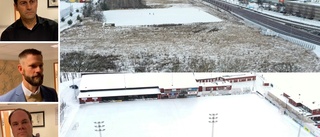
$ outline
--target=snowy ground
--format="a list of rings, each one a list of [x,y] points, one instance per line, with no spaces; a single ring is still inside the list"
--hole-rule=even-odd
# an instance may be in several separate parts
[[[85,105],[80,108],[75,117],[73,122],[79,126],[73,130],[69,130],[66,136],[71,137],[83,137],[95,135],[98,136],[99,133],[95,131],[94,122],[99,121],[104,121],[105,129],[101,136],[120,137],[125,137],[129,136],[136,137],[161,137],[165,136],[170,137],[178,137],[193,136],[210,137],[212,126],[208,122],[209,113],[218,113],[218,121],[215,125],[214,132],[214,137],[232,137],[236,136],[255,137],[290,137],[298,135],[298,125],[286,116],[280,114],[277,109],[264,99],[254,94],[246,95],[222,96],[211,97],[193,98],[169,100],[136,101],[130,102]],[[307,131],[301,130],[300,137],[313,137]]]
[[[119,10],[114,10],[106,11],[105,10],[104,15],[106,18],[106,23],[114,23],[116,27],[117,26],[133,26],[150,25],[171,24],[187,24],[196,23],[203,22],[201,23],[214,22],[218,22],[223,21],[205,12],[200,9],[192,8],[188,7],[190,8],[173,7],[173,8],[151,9]]]
[[[292,137],[298,134],[298,126],[293,120],[286,116],[281,114],[277,108],[264,99],[255,94],[234,95],[226,96],[211,96],[194,98],[136,101],[131,101],[110,103],[79,105],[74,97],[74,90],[69,88],[70,84],[75,84],[79,85],[81,79],[76,79],[73,81],[64,82],[60,84],[60,98],[67,103],[67,111],[65,121],[61,123],[60,136],[77,137],[99,135],[95,130],[93,122],[100,121],[104,121],[105,125],[105,130],[102,134],[102,136],[120,137],[124,136],[143,137],[160,137],[167,136],[171,137],[194,136],[208,137],[211,136],[211,125],[208,118],[208,113],[219,113],[218,123],[215,124],[215,137],[231,137],[238,136],[253,137],[257,136],[266,137]],[[262,93],[269,91],[271,87],[263,87],[262,82],[266,79],[278,89],[284,91],[288,91],[287,84],[298,80],[303,80],[298,84],[294,83],[295,88],[302,89],[307,86],[310,88],[317,89],[317,85],[311,84],[305,79],[316,77],[313,81],[319,79],[318,74],[310,75],[304,77],[299,74],[285,74],[270,73],[266,74],[258,74],[256,82],[248,82],[234,83],[233,88],[251,87],[254,86],[254,91],[258,90]],[[300,137],[313,137],[308,132],[301,128]],[[313,92],[305,92],[307,93],[317,95]]]
[[[60,15],[61,19],[62,17],[66,20],[63,22],[62,23],[60,18],[60,31],[62,31],[73,26],[78,23],[80,23],[77,19],[78,14],[81,18],[82,17],[82,13],[81,13],[84,3],[68,3],[64,1],[60,1],[59,6],[60,11]],[[70,19],[73,23],[70,25],[67,23]],[[70,11],[73,15],[71,17],[70,15]],[[75,12],[78,10],[79,10],[79,12]]]
[[[79,103],[77,103],[77,99],[75,98],[77,90],[72,90],[74,89],[69,88],[69,86],[74,84],[79,85],[81,79],[74,79],[76,80],[64,82],[59,84],[59,89],[60,93],[59,100],[61,106],[61,103],[66,103],[66,107],[63,118],[60,115],[60,120],[63,119],[60,123],[59,137],[64,136],[65,136],[66,132],[73,129],[72,128],[71,125],[74,124],[73,121],[74,116],[76,116],[79,108]]]
[[[144,68],[144,71],[151,72],[171,71],[178,72],[193,71],[238,72],[261,71],[265,72],[280,71],[290,71],[309,72],[320,71],[320,61],[316,54],[299,46],[275,37],[261,35],[259,30],[250,28],[228,13],[218,11],[213,7],[209,7],[198,1],[185,1],[181,0],[175,1],[164,1],[150,0],[146,3],[155,7],[160,5],[171,10],[180,10],[190,8],[200,9],[205,12],[223,20],[222,22],[199,23],[186,23],[185,25],[156,27],[158,26],[137,26],[103,27],[103,23],[85,19],[82,26],[73,27],[69,29],[62,31],[60,37],[61,45],[60,52],[84,51],[88,53],[98,53],[104,55],[118,55],[121,57],[116,62],[119,71],[126,72],[135,72],[137,68]],[[154,18],[146,18],[146,20],[138,20],[139,23],[153,21]],[[121,10],[104,12],[108,14],[112,12],[118,16],[117,12],[124,12]],[[107,15],[105,20],[112,20],[115,15]],[[143,13],[149,17],[150,8]],[[163,14],[154,9],[155,16]],[[200,18],[207,18],[206,13],[200,16]],[[186,12],[185,15],[191,15],[195,12]],[[282,69],[282,68],[293,68],[289,70]],[[180,18],[177,20],[182,20],[185,18]],[[242,63],[242,67],[237,66]],[[125,20],[126,23],[131,20]]]

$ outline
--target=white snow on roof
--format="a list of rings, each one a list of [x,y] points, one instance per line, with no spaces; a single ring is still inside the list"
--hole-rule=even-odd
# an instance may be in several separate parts
[[[228,78],[237,78],[242,77],[255,76],[254,74],[248,73],[211,73],[207,72],[209,73],[194,73],[195,79],[204,79],[215,78],[219,77]]]
[[[198,86],[197,82],[196,82],[194,77],[192,73],[168,73],[160,74],[162,73],[157,73],[157,74],[159,78],[157,81],[159,83],[159,87],[162,88],[166,89],[183,88],[197,88]]]
[[[252,76],[256,76],[254,74],[248,73],[246,74],[230,74],[222,75],[222,77],[226,79],[235,78],[247,77]]]
[[[262,74],[272,83],[274,83],[275,89],[271,92],[275,92],[276,89],[277,91],[278,92],[285,93],[289,95],[291,99],[295,100],[296,102],[304,104],[306,106],[311,109],[319,109],[320,99],[320,93],[318,83],[319,85],[320,77],[320,73],[265,73],[267,74]],[[314,104],[312,103],[315,102]]]
[[[220,73],[213,73],[207,72],[209,73],[194,73],[195,80],[196,79],[204,79],[215,78],[220,77],[223,75]]]
[[[106,89],[114,89],[125,88],[124,75],[125,74],[92,74],[88,75],[83,75],[81,81],[79,90],[89,90]]]
[[[139,95],[145,95],[156,94],[160,94],[160,92],[158,88],[149,88],[147,89],[139,89],[121,90],[103,91],[87,92],[83,92],[79,93],[78,98],[95,97],[107,97],[122,96]]]
[[[320,101],[319,103],[320,100],[316,101],[314,101],[314,103],[311,101],[304,102],[303,105],[307,106],[309,109],[313,110],[320,109]]]
[[[129,88],[150,87],[154,87],[159,86],[157,87],[166,89],[185,88],[189,88],[198,87],[197,82],[196,82],[192,73],[129,73],[125,74],[91,74],[83,75],[82,78],[79,90],[89,90],[114,89]]]
[[[104,11],[104,14],[106,23],[115,23],[115,26],[126,26],[147,25],[171,24],[186,24],[202,22],[218,22],[222,21],[222,20],[207,13],[199,9],[191,7],[186,8],[176,7],[171,7],[173,8],[153,9],[144,9],[122,10],[112,10]]]

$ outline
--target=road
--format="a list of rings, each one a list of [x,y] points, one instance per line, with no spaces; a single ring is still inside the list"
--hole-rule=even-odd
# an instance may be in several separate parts
[[[274,20],[264,16],[261,16],[259,13],[247,10],[235,5],[230,4],[223,1],[211,0],[205,0],[205,1],[225,10],[231,12],[249,20],[255,23],[256,23],[276,32],[289,36],[305,41],[318,45],[320,45],[320,36],[315,35],[301,30],[296,29],[290,26],[288,26]]]

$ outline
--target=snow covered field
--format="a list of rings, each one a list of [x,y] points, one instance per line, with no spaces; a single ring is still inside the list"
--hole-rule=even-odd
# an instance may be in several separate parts
[[[140,24],[144,22],[149,25],[152,21],[159,21],[162,16],[152,17],[158,15],[165,15],[162,9],[155,9],[135,10],[138,12],[144,11],[143,15],[140,19],[132,14],[133,19],[123,20],[119,20],[123,17],[117,15],[127,10],[117,10],[105,12],[107,23],[118,20],[116,24],[128,25],[130,26],[108,27],[103,27],[103,23],[85,19],[82,26],[72,27],[61,32],[60,38],[61,44],[60,52],[65,53],[76,51],[83,51],[90,54],[95,53],[105,55],[109,55],[120,56],[115,63],[117,67],[116,72],[136,72],[140,71],[145,72],[209,72],[213,71],[218,72],[248,72],[252,71],[267,72],[311,72],[320,71],[320,65],[319,57],[313,52],[280,38],[269,36],[263,36],[258,29],[250,28],[228,13],[221,11],[217,11],[215,7],[210,7],[204,4],[200,1],[192,1],[192,2],[180,0],[176,1],[156,1],[148,0],[147,4],[154,5],[159,3],[174,13],[178,13],[182,9],[190,9],[183,14],[191,19],[195,12],[207,13],[198,16],[202,21],[208,18],[208,14],[222,20],[221,22],[199,23],[193,23],[187,22],[185,16],[174,17],[174,19],[185,25],[177,26],[153,27],[131,26],[135,23]],[[167,18],[170,22],[174,23],[173,18]],[[237,64],[242,64],[241,68]]]
[[[94,122],[100,121],[104,121],[106,130],[102,132],[102,136],[119,137],[129,136],[136,137],[161,137],[165,136],[172,137],[198,136],[203,137],[210,137],[212,126],[208,122],[209,113],[218,113],[218,123],[215,124],[215,137],[232,137],[236,136],[255,137],[292,137],[298,135],[298,124],[287,116],[281,114],[277,108],[264,99],[255,94],[250,94],[223,96],[212,96],[193,98],[156,100],[134,101],[130,101],[110,103],[94,104],[79,105],[74,97],[75,91],[68,87],[72,84],[79,84],[81,80],[77,78],[73,81],[64,82],[60,84],[60,99],[67,103],[67,111],[63,122],[61,123],[60,136],[65,137],[74,137],[97,136],[100,134],[95,131]],[[291,93],[291,89],[303,91],[302,95],[310,94],[316,97],[320,95],[313,91],[317,90],[317,86],[314,82],[318,81],[320,77],[318,73],[311,73],[307,74],[303,73],[259,73],[256,82],[243,82],[234,84],[232,88],[254,87],[254,91],[258,90],[262,93],[269,91],[271,87],[266,87],[262,86],[262,82],[266,80],[274,85],[274,89]],[[301,128],[300,137],[312,137],[312,135]],[[216,76],[220,74],[216,73],[212,74]],[[223,73],[219,75],[224,75],[227,73]]]
[[[105,17],[106,23],[114,23],[116,27],[117,26],[132,26],[149,25],[172,24],[183,24],[196,23],[203,22],[201,23],[212,22],[218,22],[222,21],[222,20],[207,13],[199,9],[188,7],[190,8],[172,7],[174,8],[152,9],[145,9],[123,10],[114,10],[104,11],[104,15]]]
[[[71,137],[77,137],[98,136],[99,134],[96,130],[94,122],[100,121],[104,121],[105,129],[102,133],[102,136],[117,137],[169,137],[184,137],[188,136],[211,137],[212,124],[208,123],[209,119],[209,113],[218,113],[218,122],[214,125],[214,137],[232,137],[236,136],[253,137],[292,137],[298,135],[298,125],[286,116],[280,114],[277,109],[264,99],[254,94],[248,94],[246,95],[222,96],[194,98],[166,100],[160,100],[138,101],[114,103],[98,104],[85,105],[81,106],[74,119],[74,124],[78,125],[77,129],[70,130],[66,136]],[[302,129],[299,137],[313,137],[309,133]]]

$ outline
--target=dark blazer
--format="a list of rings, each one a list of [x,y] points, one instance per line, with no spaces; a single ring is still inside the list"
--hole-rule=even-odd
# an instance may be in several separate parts
[[[26,102],[26,98],[25,96],[22,88],[22,84],[21,84],[15,88],[7,93],[1,96],[0,97],[0,102]],[[41,85],[40,88],[40,92],[44,103],[45,102],[58,102],[57,92],[52,88],[51,88]]]

